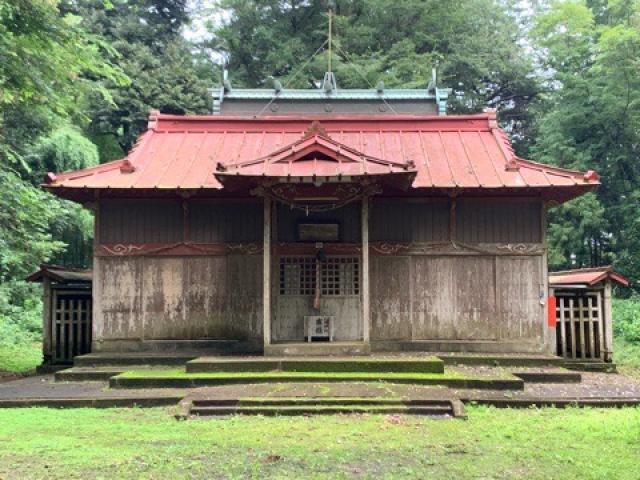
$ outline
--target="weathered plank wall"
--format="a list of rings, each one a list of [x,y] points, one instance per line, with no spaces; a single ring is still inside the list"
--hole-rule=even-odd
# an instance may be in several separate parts
[[[412,242],[445,241],[449,239],[449,200],[440,200],[423,203],[408,203],[404,201],[374,201],[371,207],[370,218],[370,241],[389,241]]]
[[[536,200],[517,200],[511,201],[497,200],[469,199],[459,198],[455,210],[455,240],[468,243],[505,243],[509,242],[538,243],[542,241],[541,222],[541,202]],[[451,216],[450,212],[451,200],[435,199],[431,201],[417,202],[376,200],[371,208],[370,241],[425,242],[432,241],[436,242],[449,240]]]
[[[375,255],[371,257],[371,293],[372,341],[418,340],[513,342],[543,345],[544,340],[544,310],[539,297],[544,290],[543,254],[519,255],[516,248],[506,255],[451,249],[441,252],[414,248],[411,253],[398,252],[391,255]],[[471,200],[458,199],[454,215],[456,228],[450,233],[450,202],[432,202],[412,204],[374,203],[372,208],[371,235],[378,241],[407,243],[418,246],[422,243],[447,241],[450,237],[461,244],[509,245],[518,244],[540,244],[542,240],[541,202],[537,200],[508,202],[475,199]]]
[[[458,199],[456,209],[456,239],[462,242],[473,243],[501,243],[512,242],[535,243],[541,242],[542,238],[541,223],[541,201],[510,201],[498,200]]]
[[[183,237],[183,219],[181,203],[177,201],[167,200],[109,200],[101,202],[100,209],[99,237],[101,243],[173,243],[181,241]]]
[[[224,256],[169,257],[125,257],[100,258],[95,276],[100,289],[93,294],[98,297],[100,309],[94,313],[94,332],[97,345],[120,341],[213,339],[262,340],[262,255],[228,255]]]
[[[328,315],[335,316],[335,341],[341,341],[362,340],[362,320],[359,297],[322,297],[320,310],[314,310],[313,305],[313,296],[283,296],[277,295],[272,322],[272,337],[274,341],[301,341],[304,337],[304,326],[303,319],[305,315]]]
[[[261,242],[263,233],[263,206],[261,202],[222,203],[213,201],[190,201],[189,206],[189,236],[192,241],[205,243],[228,242]]]
[[[176,243],[184,240],[203,243],[234,242],[262,242],[262,203],[255,201],[223,202],[212,200],[192,200],[187,202],[188,216],[186,230],[183,225],[184,219],[183,202],[176,200],[103,200],[101,204],[101,216],[99,237],[102,243]]]
[[[541,340],[542,331],[542,308],[539,302],[542,278],[542,256],[480,256],[465,255],[457,256],[413,255],[409,256],[371,256],[372,300],[372,340],[491,340],[530,341]]]

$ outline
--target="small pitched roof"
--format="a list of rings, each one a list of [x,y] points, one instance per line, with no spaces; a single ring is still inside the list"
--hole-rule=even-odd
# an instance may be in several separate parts
[[[454,190],[483,195],[517,194],[535,196],[551,200],[566,201],[593,189],[599,184],[598,174],[591,171],[584,173],[527,161],[516,156],[505,133],[498,127],[495,112],[473,115],[404,115],[382,116],[377,115],[319,116],[309,115],[250,117],[217,115],[199,116],[165,115],[154,111],[150,117],[149,127],[126,158],[79,171],[47,175],[45,187],[57,195],[75,200],[89,200],[98,189],[116,195],[121,193],[168,192],[178,190],[218,193],[224,188],[218,178],[221,166],[229,171],[243,165],[248,169],[252,162],[272,158],[295,146],[314,122],[319,122],[325,133],[314,140],[316,148],[321,144],[336,154],[338,148],[345,158],[350,155],[362,156],[366,167],[384,164],[385,168],[414,164],[416,172],[411,185],[415,195]]]
[[[79,269],[62,267],[62,266],[42,264],[39,269],[28,276],[25,280],[31,282],[41,282],[46,277],[47,277],[56,282],[63,283],[88,283],[92,282],[92,270]]]
[[[240,178],[255,178],[274,177],[282,181],[290,181],[309,182],[314,179],[323,179],[327,181],[349,181],[364,177],[400,174],[405,177],[407,188],[416,174],[415,164],[411,161],[400,162],[368,156],[349,146],[336,141],[330,137],[318,121],[313,123],[300,139],[277,150],[266,156],[227,165],[218,162],[215,175],[222,185],[228,186],[233,177]]]
[[[580,285],[589,286],[593,286],[605,280],[610,280],[618,284],[625,286],[629,286],[629,280],[620,274],[614,271],[611,266],[577,269],[549,273],[549,282],[550,286]]]

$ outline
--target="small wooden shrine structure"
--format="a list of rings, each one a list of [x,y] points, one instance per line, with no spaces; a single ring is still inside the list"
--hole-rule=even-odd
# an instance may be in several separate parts
[[[549,324],[556,329],[557,354],[572,359],[582,359],[612,361],[613,343],[612,288],[614,284],[628,287],[629,281],[610,267],[599,267],[555,272],[549,274]]]
[[[91,352],[92,328],[92,274],[91,270],[72,269],[59,266],[42,264],[40,269],[27,277],[26,281],[41,282],[43,286],[43,364],[52,364],[71,363],[74,356]]]

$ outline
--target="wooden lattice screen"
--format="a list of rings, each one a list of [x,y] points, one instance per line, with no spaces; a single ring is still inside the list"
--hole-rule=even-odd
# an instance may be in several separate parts
[[[91,326],[92,304],[90,291],[74,291],[54,290],[53,295],[53,312],[52,331],[53,351],[52,359],[53,363],[69,363],[73,361],[73,357],[90,352],[91,344]]]
[[[359,257],[330,256],[321,264],[321,283],[323,296],[355,296],[360,294],[360,261]],[[314,295],[316,290],[316,272],[317,262],[315,257],[310,256],[280,257],[279,287],[280,295]]]
[[[569,358],[580,359],[604,359],[605,353],[605,333],[602,301],[603,297],[602,291],[595,291],[572,293],[574,292],[556,292],[556,316],[557,322],[556,331],[558,355]]]

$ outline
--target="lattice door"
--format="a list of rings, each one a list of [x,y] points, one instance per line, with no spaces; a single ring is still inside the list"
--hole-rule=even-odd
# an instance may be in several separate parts
[[[52,335],[54,350],[52,359],[54,363],[72,363],[74,356],[89,353],[91,348],[91,330],[92,304],[90,292],[72,291],[54,291],[52,310],[53,310]]]

